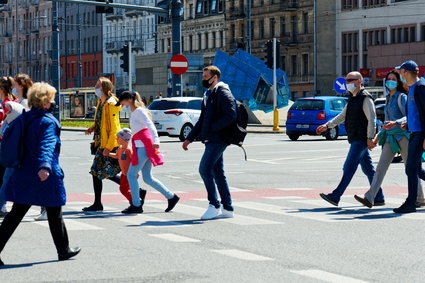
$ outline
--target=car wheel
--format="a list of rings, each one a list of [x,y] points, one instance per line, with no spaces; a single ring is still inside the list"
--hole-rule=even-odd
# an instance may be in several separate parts
[[[185,141],[187,137],[193,128],[193,126],[191,124],[187,123],[185,124],[184,124],[181,130],[179,137],[180,141]]]
[[[328,140],[336,140],[338,137],[338,129],[339,128],[336,127],[328,129],[325,135],[325,138]]]
[[[299,140],[297,139],[301,136],[297,134],[288,134],[288,136],[290,140],[294,141]]]

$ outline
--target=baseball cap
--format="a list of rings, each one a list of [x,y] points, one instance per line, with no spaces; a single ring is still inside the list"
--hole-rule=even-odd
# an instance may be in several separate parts
[[[131,130],[127,128],[124,128],[120,130],[117,134],[117,136],[128,142],[129,141],[131,140],[132,136],[132,132]]]
[[[410,71],[417,71],[419,70],[418,66],[415,61],[409,60],[407,61],[406,61],[399,66],[395,67],[396,70],[405,69],[403,70]]]

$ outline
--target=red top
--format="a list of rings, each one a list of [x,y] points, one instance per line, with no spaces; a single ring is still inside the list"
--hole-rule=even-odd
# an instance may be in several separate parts
[[[129,147],[124,148],[123,146],[120,146],[117,151],[117,155],[122,174],[127,175],[128,170],[130,165],[132,154],[132,149]]]

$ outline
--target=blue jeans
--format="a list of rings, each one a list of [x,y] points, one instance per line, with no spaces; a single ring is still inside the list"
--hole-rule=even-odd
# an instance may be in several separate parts
[[[14,171],[14,169],[12,168],[6,168],[3,178],[3,182],[1,187],[0,190],[0,209],[6,204],[6,200],[5,191],[6,186],[10,178]]]
[[[341,180],[337,188],[331,193],[331,197],[339,201],[352,179],[360,163],[362,170],[369,180],[369,184],[371,184],[375,173],[375,170],[373,166],[372,161],[367,145],[367,141],[354,141],[350,144],[350,148],[345,162],[343,168],[343,175]],[[375,198],[375,202],[384,200],[384,196],[381,188],[380,188]],[[417,191],[417,185],[416,188]]]
[[[224,209],[228,210],[233,211],[232,202],[229,187],[224,173],[223,154],[228,145],[222,144],[210,143],[206,142],[205,145],[205,149],[204,153],[200,162],[199,171],[205,185],[207,191],[209,203],[217,208],[221,207],[217,195],[217,189],[218,189]]]
[[[423,151],[423,146],[424,138],[421,133],[417,132],[413,132],[410,136],[409,142],[408,153],[407,159],[405,167],[405,171],[408,178],[408,196],[405,203],[411,206],[414,206],[417,198],[418,176],[423,177],[424,171],[422,168],[421,160]],[[416,189],[412,189],[414,185]]]
[[[174,194],[170,191],[159,181],[152,176],[152,163],[148,157],[146,151],[144,147],[139,147],[141,148],[137,148],[138,161],[138,165],[130,165],[127,175],[128,181],[130,186],[132,198],[132,204],[135,206],[140,206],[141,204],[139,193],[139,185],[137,180],[137,176],[140,171],[142,172],[143,181],[155,189],[163,195],[168,199],[174,198]]]

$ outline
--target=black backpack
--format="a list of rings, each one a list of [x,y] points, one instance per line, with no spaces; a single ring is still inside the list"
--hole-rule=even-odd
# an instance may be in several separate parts
[[[246,150],[243,147],[243,143],[247,134],[248,114],[246,107],[244,104],[235,99],[237,115],[237,119],[234,123],[223,129],[218,133],[226,143],[236,145],[240,147],[244,152],[245,160],[247,160]]]

